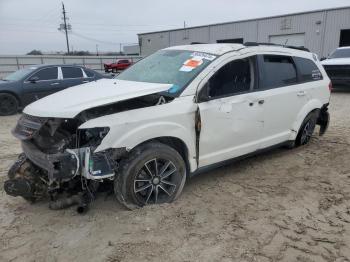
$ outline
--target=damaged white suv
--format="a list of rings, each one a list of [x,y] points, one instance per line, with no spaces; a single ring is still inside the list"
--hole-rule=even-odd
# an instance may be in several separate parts
[[[245,45],[233,44],[218,44],[179,46],[161,50],[137,63],[122,73],[115,79],[104,79],[71,88],[44,98],[26,107],[13,133],[21,141],[23,152],[9,172],[9,180],[5,182],[4,188],[9,195],[23,197],[29,201],[48,196],[51,198],[50,207],[56,209],[79,203],[81,212],[91,202],[101,185],[113,184],[115,194],[120,202],[130,208],[173,201],[179,196],[188,177],[219,163],[258,152],[271,147],[283,145],[296,146],[308,143],[316,125],[320,125],[320,135],[328,128],[329,116],[327,109],[330,98],[330,80],[314,54],[306,51],[278,46],[269,46],[250,43]]]

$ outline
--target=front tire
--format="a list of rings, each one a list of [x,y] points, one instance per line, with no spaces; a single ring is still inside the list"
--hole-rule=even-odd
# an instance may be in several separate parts
[[[176,200],[181,193],[185,183],[186,177],[186,168],[184,160],[178,152],[173,148],[161,143],[153,142],[142,145],[131,152],[128,158],[122,161],[120,167],[120,172],[116,176],[114,186],[115,195],[120,203],[130,209],[141,207],[146,205],[168,203]]]
[[[13,95],[5,93],[1,93],[0,96],[0,116],[7,116],[15,114],[18,112],[18,103],[17,99]]]

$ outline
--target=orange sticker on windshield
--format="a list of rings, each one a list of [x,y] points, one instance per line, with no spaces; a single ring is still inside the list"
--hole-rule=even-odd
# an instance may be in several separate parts
[[[187,60],[187,61],[184,65],[186,66],[195,68],[199,66],[202,62],[201,60],[197,60],[189,59],[191,60]]]
[[[180,69],[180,71],[185,72],[190,72],[194,69],[203,64],[203,62],[202,58],[195,58],[194,56],[194,58],[186,60],[183,65]]]

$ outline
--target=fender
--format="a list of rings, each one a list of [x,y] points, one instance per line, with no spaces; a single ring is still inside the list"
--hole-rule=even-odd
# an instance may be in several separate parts
[[[195,149],[195,130],[189,129],[177,123],[169,122],[156,122],[154,123],[150,123],[133,128],[126,131],[123,135],[116,139],[114,135],[108,135],[104,138],[102,142],[98,148],[96,148],[95,152],[103,151],[109,148],[126,148],[127,151],[129,151],[141,144],[147,141],[154,139],[165,137],[171,137],[176,138],[180,140],[186,145],[188,152],[188,161],[190,164],[190,170],[193,171],[197,167],[195,159],[196,152]]]
[[[194,123],[196,106],[193,102],[193,98],[189,97],[176,100],[167,104],[132,110],[104,116],[90,120],[81,125],[78,129],[85,129],[97,127],[110,127],[109,131],[95,151],[98,152],[111,148],[124,148],[128,151],[145,142],[154,139],[165,137],[172,137],[180,140],[186,145],[188,152],[188,160],[192,172],[196,167],[196,150],[195,144],[196,138]]]
[[[308,101],[307,104],[303,106],[303,107],[298,114],[296,119],[293,124],[291,129],[293,130],[290,141],[295,139],[297,135],[301,125],[307,115],[311,112],[316,109],[321,109],[323,105],[323,104],[320,100],[314,99],[312,99]]]

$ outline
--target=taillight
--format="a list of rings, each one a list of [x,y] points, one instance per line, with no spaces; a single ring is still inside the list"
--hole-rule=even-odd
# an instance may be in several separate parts
[[[329,84],[329,91],[332,92],[333,86],[331,81]]]

